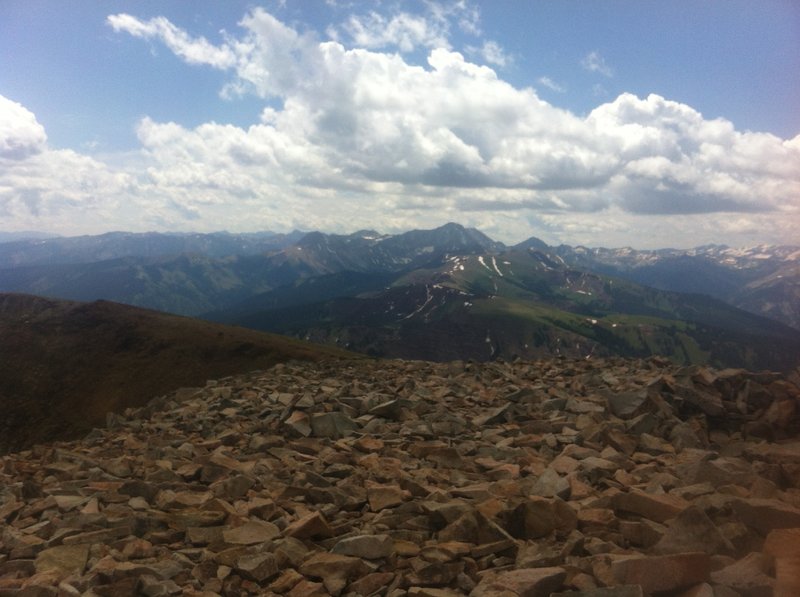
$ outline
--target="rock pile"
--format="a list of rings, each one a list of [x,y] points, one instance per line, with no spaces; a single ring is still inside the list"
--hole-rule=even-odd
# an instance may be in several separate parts
[[[772,373],[675,367],[663,361],[606,360],[482,364],[387,361],[280,365],[270,370],[209,382],[204,388],[186,389],[108,419],[108,426],[79,441],[41,446],[0,459],[0,596],[232,595],[446,597],[570,595],[631,597],[640,595],[723,596],[799,595],[800,587],[800,388]]]

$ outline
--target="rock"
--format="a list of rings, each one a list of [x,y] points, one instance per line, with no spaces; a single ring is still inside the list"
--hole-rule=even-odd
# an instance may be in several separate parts
[[[438,539],[442,542],[454,541],[472,543],[478,545],[511,539],[511,537],[505,530],[478,511],[470,511],[465,513],[448,525],[438,533]]]
[[[800,527],[800,508],[796,508],[774,499],[750,499],[738,498],[731,504],[737,519],[745,524],[762,532],[767,533],[775,529]]]
[[[270,553],[258,553],[241,557],[236,561],[235,569],[245,577],[256,582],[261,583],[277,575],[280,570],[278,560],[274,554]]]
[[[207,387],[161,397],[147,408],[116,415],[113,429],[96,429],[88,438],[0,456],[0,594],[93,595],[347,595],[424,596],[548,594],[552,592],[594,597],[636,597],[652,593],[674,597],[726,597],[761,595],[773,589],[781,597],[798,593],[797,531],[800,527],[800,439],[783,402],[800,398],[800,389],[771,375],[681,368],[660,360],[593,359],[481,364],[359,360],[345,363],[293,363],[209,383]],[[748,436],[750,424],[769,426],[780,442]]]
[[[331,550],[332,553],[357,557],[365,559],[378,559],[391,556],[394,552],[394,543],[390,536],[384,534],[382,535],[363,535],[344,538],[338,541]]]
[[[647,393],[642,391],[636,391],[610,394],[607,398],[608,406],[609,410],[616,416],[624,419],[632,417],[640,412],[647,400]]]
[[[320,512],[314,511],[288,525],[284,531],[285,536],[295,537],[299,539],[324,538],[332,537],[334,533],[324,516]]]
[[[775,574],[776,580],[774,588],[775,597],[787,597],[800,595],[800,528],[774,530],[769,533],[764,544],[764,552],[775,559]]]
[[[672,554],[696,551],[700,551],[712,554],[725,554],[732,555],[736,549],[721,533],[705,512],[696,506],[690,506],[667,523],[667,529],[664,535],[653,547],[653,552],[657,554]]]
[[[410,496],[408,492],[396,486],[375,486],[368,489],[367,493],[370,509],[374,512],[378,512],[387,508],[392,508],[400,505]]]
[[[349,581],[364,575],[368,570],[360,559],[347,556],[322,552],[312,556],[301,565],[299,571],[305,576],[322,580],[324,586],[331,594],[338,595]]]
[[[58,546],[45,549],[38,553],[35,560],[35,568],[38,573],[50,570],[54,570],[64,577],[72,575],[81,575],[85,568],[89,556],[90,546],[87,544],[72,545]]]
[[[740,594],[769,596],[774,594],[774,580],[768,575],[771,565],[769,556],[754,552],[720,570],[711,573],[711,580],[716,584],[730,588]]]
[[[312,415],[310,419],[310,426],[315,437],[323,437],[333,439],[349,436],[360,427],[354,421],[347,416],[339,412],[331,412],[329,413],[320,413]]]
[[[551,597],[644,597],[641,585],[623,585],[614,587],[596,588],[574,591],[568,591],[551,594]]]
[[[547,468],[537,480],[531,488],[531,493],[538,496],[545,497],[558,497],[564,499],[569,497],[571,490],[570,484],[568,479],[559,475],[556,471],[551,468]]]
[[[645,594],[660,592],[673,591],[708,581],[711,569],[711,561],[708,554],[696,552],[663,556],[635,556],[615,561],[611,566],[613,576],[617,583],[625,585],[640,585]]]
[[[482,582],[470,593],[470,597],[490,597],[503,594],[505,590],[511,595],[517,595],[521,597],[548,597],[562,586],[566,576],[565,569],[558,567],[548,567],[544,568],[536,568],[520,569],[501,573],[495,578],[487,582]]]
[[[222,533],[224,542],[235,545],[251,545],[266,542],[280,535],[280,530],[273,524],[268,522],[253,520],[235,528],[224,530]]]
[[[346,589],[347,593],[354,593],[358,595],[371,595],[378,594],[379,591],[389,586],[395,578],[395,574],[391,572],[375,572],[366,575],[359,579],[349,584]]]
[[[562,536],[566,536],[577,527],[577,516],[575,512],[567,503],[560,499],[532,498],[520,504],[510,513],[507,529],[512,536],[522,539],[535,539],[549,535],[554,532]]]
[[[613,505],[615,510],[637,514],[645,518],[658,522],[663,522],[675,517],[689,506],[689,502],[682,498],[669,495],[650,494],[634,489],[626,493],[620,493],[613,498]]]

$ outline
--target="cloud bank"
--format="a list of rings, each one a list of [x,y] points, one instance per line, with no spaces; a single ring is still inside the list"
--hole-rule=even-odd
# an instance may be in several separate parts
[[[49,218],[74,213],[89,219],[99,211],[147,214],[141,226],[199,229],[310,228],[349,230],[364,227],[392,230],[436,225],[450,219],[477,226],[505,240],[519,240],[534,233],[574,242],[641,245],[692,244],[718,236],[728,222],[731,238],[763,238],[765,225],[778,242],[790,242],[800,221],[800,135],[787,141],[770,134],[736,130],[728,120],[707,118],[689,106],[653,94],[643,98],[626,93],[580,117],[540,99],[533,88],[515,88],[488,65],[501,66],[505,51],[495,44],[475,63],[449,46],[449,23],[480,33],[475,16],[462,3],[457,11],[389,17],[374,13],[354,17],[327,32],[327,38],[291,27],[258,7],[242,18],[238,37],[228,33],[218,46],[161,18],[141,20],[126,13],[107,17],[113,31],[162,43],[188,64],[203,65],[228,74],[220,95],[231,100],[248,93],[266,102],[259,121],[246,128],[213,122],[193,128],[144,118],[135,126],[142,147],[135,157],[114,166],[72,152],[47,149],[45,131],[28,109],[0,96],[0,213],[16,218],[21,227],[38,227]],[[608,76],[613,74],[598,53],[586,56],[583,67]],[[406,54],[424,49],[427,61],[416,65]]]

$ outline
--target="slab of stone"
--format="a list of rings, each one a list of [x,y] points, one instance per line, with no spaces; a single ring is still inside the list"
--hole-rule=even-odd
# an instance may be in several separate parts
[[[520,504],[509,514],[507,529],[512,536],[522,539],[535,539],[547,536],[554,532],[561,536],[566,536],[577,527],[577,514],[567,503],[558,498],[547,499],[543,498],[532,498]]]
[[[332,553],[357,557],[365,559],[379,559],[391,556],[394,552],[394,542],[390,536],[385,534],[377,535],[362,535],[343,538],[337,542],[331,550]]]
[[[640,585],[645,594],[660,592],[674,591],[708,581],[711,570],[711,560],[709,554],[696,552],[661,556],[635,556],[615,561],[610,565],[613,576],[617,583],[623,585]]]
[[[690,506],[681,512],[673,519],[666,523],[667,529],[663,536],[653,547],[653,552],[657,554],[670,554],[700,551],[717,555],[732,555],[735,551],[734,545],[720,533],[716,524],[698,506]]]
[[[711,579],[713,583],[727,587],[741,594],[773,595],[775,581],[769,574],[772,563],[769,555],[753,552],[743,558],[721,569],[711,573]]]
[[[764,552],[775,559],[775,576],[776,580],[774,588],[775,597],[789,597],[795,595],[800,595],[800,527],[790,529],[779,529],[771,531],[768,535],[764,545]]]
[[[488,581],[479,583],[471,593],[469,597],[494,597],[507,594],[522,597],[548,597],[554,592],[561,588],[566,578],[566,571],[560,567],[546,567],[542,568],[533,568],[519,569],[500,573],[494,578]]]
[[[64,576],[75,575],[81,575],[85,569],[89,555],[90,545],[86,544],[79,544],[77,545],[66,545],[53,547],[43,550],[37,554],[34,564],[36,572],[42,572],[50,570],[55,570]]]
[[[762,532],[767,533],[775,529],[800,527],[800,508],[793,507],[775,499],[749,499],[737,498],[731,504],[737,519],[745,524]]]
[[[263,583],[278,574],[280,570],[278,558],[273,554],[269,552],[244,555],[236,560],[235,569],[245,577],[258,583]]]
[[[678,515],[690,505],[688,501],[680,497],[663,494],[651,494],[635,489],[618,494],[613,498],[614,509],[619,511],[637,514],[647,519],[662,523]]]
[[[323,538],[328,538],[333,536],[334,532],[323,514],[317,511],[309,513],[288,525],[284,531],[284,535],[300,539]]]
[[[223,539],[226,543],[236,545],[252,545],[265,542],[280,536],[280,531],[276,525],[266,521],[252,520],[238,527],[227,529],[223,531]]]
[[[311,415],[309,423],[314,437],[323,437],[331,439],[337,439],[348,436],[358,430],[359,425],[349,417],[339,412],[330,412],[328,413],[319,413]]]

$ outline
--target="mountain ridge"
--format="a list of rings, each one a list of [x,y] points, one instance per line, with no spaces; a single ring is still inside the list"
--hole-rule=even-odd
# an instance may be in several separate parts
[[[88,303],[57,301],[29,295],[0,294],[0,412],[0,452],[47,440],[73,437],[103,423],[108,412],[119,412],[182,386],[203,384],[207,378],[267,367],[293,359],[331,359],[358,356],[334,349],[281,337],[103,301]]]
[[[768,355],[775,355],[778,369],[788,370],[800,351],[796,339],[798,332],[779,328],[698,296],[707,295],[791,326],[800,318],[800,247],[758,247],[737,250],[715,244],[686,251],[671,249],[647,251],[560,246],[551,247],[534,237],[509,248],[478,231],[451,222],[434,229],[385,235],[369,229],[346,235],[308,232],[292,242],[280,237],[274,242],[290,244],[273,250],[242,249],[241,253],[216,258],[202,252],[123,257],[89,263],[37,265],[0,269],[0,290],[90,300],[101,298],[181,314],[218,319],[265,329],[258,311],[273,310],[271,317],[285,319],[275,331],[326,341],[379,355],[414,357],[414,346],[427,358],[510,358],[540,355],[540,350],[580,357],[610,351],[635,356],[661,352],[681,362],[711,362],[720,366],[770,367]],[[463,355],[454,352],[436,337],[450,338]],[[211,240],[189,236],[200,247],[212,245]],[[229,248],[239,242],[235,236],[223,236]],[[469,266],[470,279],[455,270]]]

